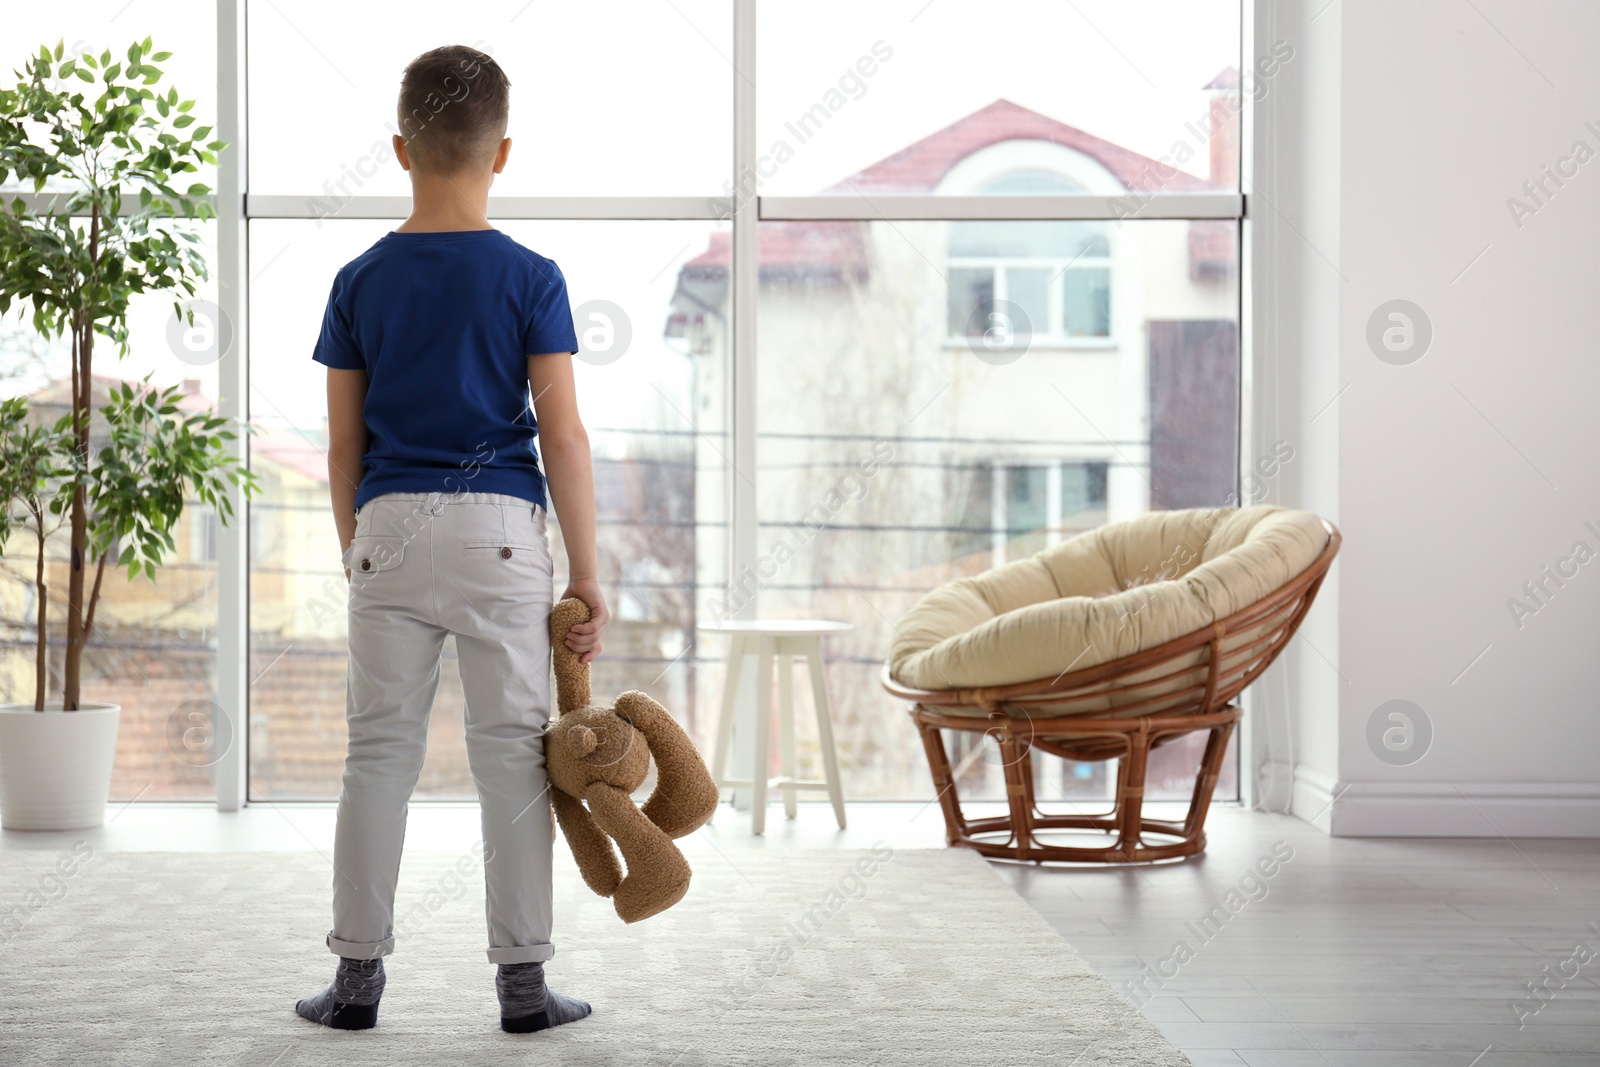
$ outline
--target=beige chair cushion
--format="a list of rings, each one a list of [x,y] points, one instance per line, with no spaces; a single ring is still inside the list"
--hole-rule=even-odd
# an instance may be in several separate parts
[[[1259,601],[1304,571],[1326,547],[1329,530],[1317,515],[1270,506],[1153,512],[1078,535],[1032,557],[944,585],[925,596],[901,622],[889,658],[890,675],[903,686],[934,690],[999,686],[1044,679],[1114,661],[1200,630]],[[1043,714],[1076,714],[1110,709],[1151,694],[1107,695],[1099,685],[1078,703],[1042,708]],[[1235,647],[1272,627],[1270,623],[1229,637],[1225,647]],[[1191,660],[1203,670],[1203,649]],[[1179,688],[1186,679],[1178,678],[1165,688]]]

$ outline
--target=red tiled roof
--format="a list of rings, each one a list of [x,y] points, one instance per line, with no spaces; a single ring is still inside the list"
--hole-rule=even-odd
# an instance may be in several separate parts
[[[981,149],[1003,142],[1021,140],[1049,141],[1098,160],[1125,188],[1181,192],[1216,188],[1211,181],[1172,168],[1153,159],[1001,98],[824,190],[829,193],[871,192],[922,193],[932,192],[956,164]],[[853,221],[763,223],[758,229],[758,254],[763,276],[819,270],[863,276],[868,266],[864,223]],[[1192,278],[1216,277],[1233,268],[1234,250],[1230,225],[1197,228],[1190,236]],[[716,274],[726,269],[730,261],[730,234],[714,233],[706,250],[684,266],[689,273]],[[1236,87],[1239,71],[1229,66],[1205,88],[1226,90],[1229,77]]]
[[[30,400],[37,405],[69,407],[71,403],[71,377],[53,378],[30,395]],[[126,383],[139,387],[143,384],[140,380],[123,378],[118,376],[92,373],[91,402],[97,407],[106,403],[112,389],[119,387]],[[186,379],[182,382],[179,403],[180,410],[189,411],[206,409],[215,406],[204,394],[199,379]],[[163,388],[159,383],[155,383],[157,388]]]
[[[1161,177],[1169,168],[1164,164],[1002,98],[849,177],[827,192],[931,192],[957,163],[981,149],[1003,142],[1020,140],[1051,141],[1097,160],[1127,188],[1148,187],[1158,182],[1163,190],[1177,192],[1209,188],[1209,181],[1182,172],[1170,177]]]
[[[1189,259],[1189,277],[1195,281],[1214,281],[1230,277],[1234,270],[1237,258],[1236,226],[1232,220],[1193,220],[1189,225],[1188,243]]]
[[[1208,90],[1230,90],[1240,88],[1240,72],[1236,67],[1230,66],[1225,68],[1214,77],[1204,88]]]
[[[852,221],[817,221],[813,222],[768,222],[758,227],[758,257],[763,273],[809,270],[823,265],[835,273],[853,272],[859,275],[867,266],[866,242],[861,223]],[[712,233],[707,250],[687,263],[688,268],[725,269],[731,261],[730,237],[729,233]]]
[[[328,482],[326,453],[295,430],[275,427],[263,427],[251,436],[249,447],[253,462],[264,460],[292,471],[316,483]]]

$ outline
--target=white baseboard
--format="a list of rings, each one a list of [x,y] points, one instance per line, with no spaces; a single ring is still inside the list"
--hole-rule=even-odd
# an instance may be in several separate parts
[[[1262,794],[1279,797],[1287,787],[1291,796],[1290,813],[1336,837],[1536,837],[1581,838],[1600,837],[1600,783],[1408,783],[1375,781],[1340,782],[1306,767],[1291,768],[1282,761],[1270,761],[1261,766]]]
[[[1331,833],[1335,836],[1540,837],[1573,838],[1600,837],[1600,783],[1436,783],[1350,782],[1341,786],[1332,806]]]

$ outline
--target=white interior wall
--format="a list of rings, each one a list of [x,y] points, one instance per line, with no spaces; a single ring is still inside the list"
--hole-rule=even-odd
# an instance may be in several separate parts
[[[1263,104],[1252,224],[1257,242],[1254,443],[1280,436],[1297,444],[1277,498],[1334,519],[1346,535],[1343,553],[1293,654],[1255,702],[1264,803],[1293,794],[1294,811],[1341,834],[1600,835],[1599,661],[1600,567],[1577,563],[1577,542],[1600,555],[1600,475],[1591,461],[1600,424],[1590,411],[1600,377],[1593,342],[1600,199],[1600,83],[1587,47],[1600,37],[1600,6],[1573,0],[1463,4],[1310,0],[1266,6],[1264,32],[1291,40],[1297,52]],[[1419,305],[1434,334],[1425,355],[1401,366],[1378,358],[1367,339],[1374,310],[1396,298]],[[1395,699],[1414,702],[1432,728],[1431,747],[1413,763],[1385,763],[1367,737],[1374,710]],[[1522,587],[1565,558],[1568,576],[1533,600]],[[1522,187],[1566,156],[1566,177],[1532,199]],[[1518,220],[1507,204],[1515,196],[1536,210]],[[1514,620],[1509,601],[1517,596],[1536,611]]]

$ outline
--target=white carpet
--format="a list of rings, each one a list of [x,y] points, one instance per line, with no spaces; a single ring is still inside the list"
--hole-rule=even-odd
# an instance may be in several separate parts
[[[6,852],[0,872],[0,1064],[295,1066],[560,1064],[566,1067],[859,1064],[974,1065],[1067,1064],[1160,1067],[1188,1062],[975,855],[963,850],[900,850],[861,877],[854,866],[873,867],[870,852],[755,849],[695,854],[696,881],[687,900],[666,914],[629,928],[583,887],[569,863],[557,867],[557,957],[548,967],[555,987],[592,1001],[593,1017],[545,1034],[513,1036],[498,1032],[492,966],[485,960],[481,868],[472,851],[408,853],[402,871],[398,952],[387,960],[388,985],[376,1030],[334,1033],[294,1017],[292,1002],[324,987],[335,961],[324,945],[332,870],[316,853],[103,853],[63,879],[50,874],[62,853]]]

